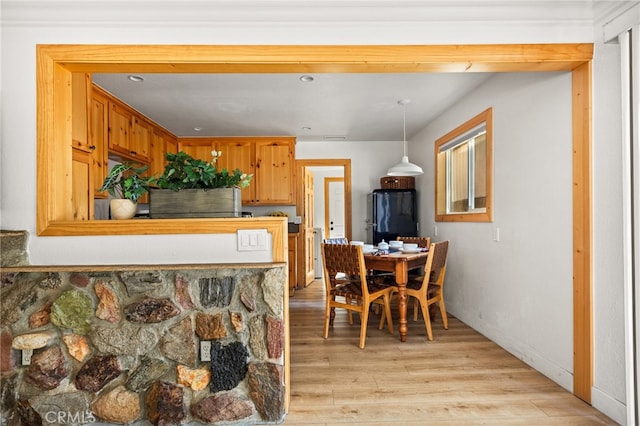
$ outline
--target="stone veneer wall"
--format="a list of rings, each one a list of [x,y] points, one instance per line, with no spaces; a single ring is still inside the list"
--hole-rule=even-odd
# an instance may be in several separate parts
[[[208,424],[260,424],[281,422],[285,414],[283,297],[286,286],[285,266],[262,267],[250,265],[235,268],[212,265],[201,269],[179,268],[156,269],[136,267],[107,270],[64,270],[34,268],[1,273],[0,302],[0,347],[1,413],[3,425],[77,424],[100,423],[182,424],[192,422]],[[30,365],[22,365],[22,351],[34,349]],[[199,353],[200,341],[211,341],[210,354]],[[203,355],[208,355],[212,361],[201,361]]]

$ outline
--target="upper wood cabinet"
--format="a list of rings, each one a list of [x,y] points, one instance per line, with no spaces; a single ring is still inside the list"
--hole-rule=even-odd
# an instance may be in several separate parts
[[[90,74],[84,73],[72,73],[72,147],[89,153],[92,149],[89,139],[89,131],[88,127],[90,106],[90,101],[89,93],[91,89],[91,79]]]
[[[222,153],[217,162],[218,168],[221,169],[225,168],[230,172],[238,168],[245,173],[249,174],[254,173],[252,181],[248,187],[242,189],[242,204],[255,204],[257,200],[256,193],[255,162],[255,145],[254,141],[250,139],[235,138],[223,139],[216,139],[216,150]]]
[[[151,142],[152,136],[152,124],[141,116],[134,115],[132,118],[132,127],[131,125],[132,134],[130,152],[137,160],[144,161],[149,161],[150,157]]]
[[[108,115],[108,110],[109,106],[108,95],[97,86],[92,85],[90,95],[89,126],[89,140],[91,151],[93,185],[94,197],[99,198],[107,198],[108,193],[99,191],[108,172],[108,128],[109,124]]]
[[[185,138],[178,138],[178,151],[184,152],[194,158],[207,161],[211,161],[213,159],[211,151],[215,149],[215,139],[204,137],[190,137]]]
[[[237,168],[248,174],[253,174],[251,184],[242,190],[242,202],[246,205],[295,205],[294,186],[295,137],[203,137],[201,138],[179,138],[178,150],[185,152],[193,157],[209,161],[212,159],[211,151],[215,149],[222,152],[217,164],[218,168],[225,168],[231,172]]]
[[[177,138],[173,135],[161,129],[153,127],[151,141],[150,164],[150,173],[153,175],[158,175],[164,172],[166,161],[166,153],[177,153]]]
[[[127,158],[145,163],[149,162],[149,158],[151,139],[151,125],[146,119],[124,104],[111,97],[109,101],[109,150],[119,154]]]
[[[295,204],[294,191],[294,157],[295,138],[264,138],[266,139],[256,141],[255,147],[256,165],[254,177],[255,181],[256,197],[256,203],[261,204]]]

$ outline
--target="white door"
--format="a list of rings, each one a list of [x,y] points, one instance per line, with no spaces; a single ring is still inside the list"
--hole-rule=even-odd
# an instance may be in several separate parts
[[[344,182],[343,178],[326,178],[325,187],[327,188],[325,192],[325,201],[328,212],[326,219],[326,226],[328,238],[345,238],[345,214],[344,191]]]

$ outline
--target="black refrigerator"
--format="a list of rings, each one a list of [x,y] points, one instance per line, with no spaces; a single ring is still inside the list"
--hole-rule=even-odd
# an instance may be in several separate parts
[[[418,222],[416,193],[415,189],[375,189],[369,196],[369,214],[370,240],[372,244],[377,244],[384,239],[386,241],[394,240],[399,236],[418,236]]]

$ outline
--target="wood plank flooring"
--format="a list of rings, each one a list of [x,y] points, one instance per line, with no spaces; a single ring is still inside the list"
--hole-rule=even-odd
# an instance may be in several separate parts
[[[345,311],[337,309],[335,322],[327,340],[322,338],[324,299],[323,283],[317,279],[310,286],[296,291],[290,302],[291,356],[291,404],[284,425],[336,425],[340,424],[381,425],[610,425],[617,424],[449,314],[449,330],[444,330],[438,313],[433,324],[434,341],[428,343],[422,317],[415,323],[410,315],[407,342],[400,343],[396,320],[394,336],[376,327],[380,316],[370,316],[365,350],[358,349],[359,317],[354,314],[354,324],[349,326]]]

